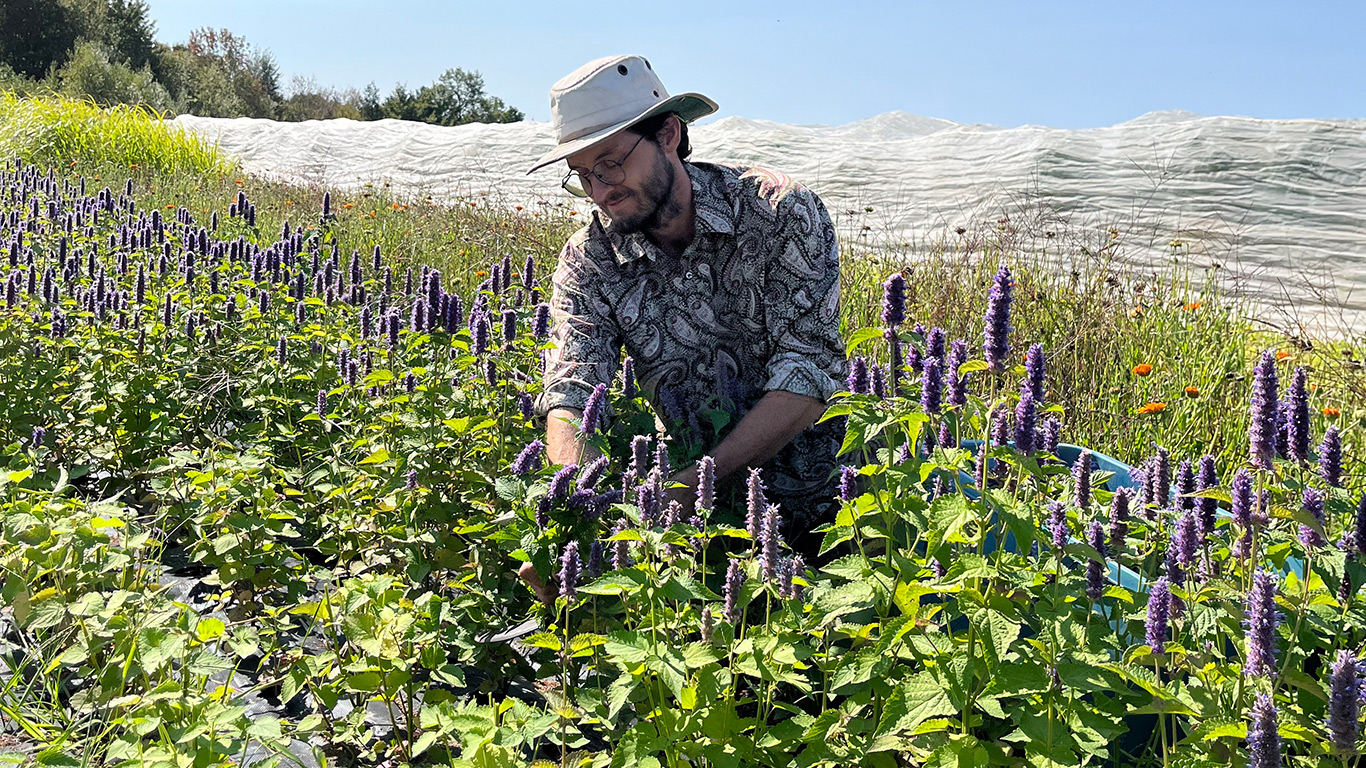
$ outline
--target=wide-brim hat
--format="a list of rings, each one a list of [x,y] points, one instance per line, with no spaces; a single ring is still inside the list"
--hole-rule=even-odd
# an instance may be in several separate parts
[[[589,62],[555,83],[551,90],[552,123],[557,137],[557,146],[539,158],[528,173],[563,159],[610,138],[638,121],[667,112],[675,112],[686,123],[717,111],[718,105],[707,96],[692,92],[670,95],[646,59],[635,54],[602,58]]]

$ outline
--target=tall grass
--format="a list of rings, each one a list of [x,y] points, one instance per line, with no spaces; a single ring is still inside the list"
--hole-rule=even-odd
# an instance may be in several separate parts
[[[1324,345],[1256,329],[1246,303],[1222,290],[1216,274],[1187,267],[1183,245],[1173,244],[1170,262],[1139,266],[1120,231],[1049,230],[1042,248],[1020,229],[998,222],[916,249],[870,237],[859,218],[838,217],[843,243],[843,327],[846,334],[877,324],[882,279],[897,269],[908,276],[908,317],[963,339],[980,355],[981,311],[992,275],[1003,262],[1011,267],[1016,283],[1012,344],[1018,363],[1031,342],[1043,343],[1048,357],[1051,401],[1064,409],[1064,438],[1135,462],[1161,444],[1180,454],[1212,453],[1230,461],[1244,453],[1249,385],[1244,374],[1261,349],[1281,349],[1285,376],[1295,364],[1314,368],[1316,434],[1331,420],[1342,428],[1347,455],[1358,455],[1366,430],[1366,382],[1360,345]],[[224,220],[228,203],[242,189],[258,208],[257,229],[264,245],[286,223],[308,227],[319,215],[325,188],[278,183],[247,176],[197,140],[172,132],[145,111],[8,97],[0,115],[0,143],[14,141],[12,125],[35,125],[26,158],[50,157],[87,177],[121,182],[131,174],[146,205],[187,207],[204,221],[215,210]],[[382,185],[331,191],[337,222],[330,227],[344,254],[380,248],[400,265],[437,267],[453,290],[468,293],[483,277],[480,272],[507,254],[519,270],[527,254],[535,257],[539,275],[547,276],[564,241],[586,218],[588,213],[557,202],[521,210],[480,197],[444,204]],[[1148,376],[1133,372],[1140,364],[1153,366]],[[876,353],[871,343],[857,352]],[[245,227],[237,219],[223,226]]]
[[[21,97],[11,92],[2,92],[0,96],[0,153],[7,157],[17,157],[29,163],[62,167],[74,164],[103,162],[149,170],[164,174],[230,172],[235,163],[205,141],[179,127],[167,125],[160,115],[141,107],[122,105],[106,109],[89,100],[79,100],[55,94],[41,97]]]

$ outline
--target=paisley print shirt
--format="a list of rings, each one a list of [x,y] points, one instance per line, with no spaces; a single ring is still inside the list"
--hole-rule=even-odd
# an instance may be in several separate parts
[[[844,343],[840,336],[839,254],[833,224],[816,194],[783,174],[763,169],[684,162],[693,189],[696,237],[679,258],[667,255],[642,234],[616,234],[596,211],[591,222],[566,241],[553,277],[551,349],[547,351],[543,392],[536,405],[541,416],[556,407],[582,408],[596,383],[611,383],[620,371],[622,350],[630,357],[639,387],[674,439],[695,442],[705,452],[721,440],[768,390],[781,390],[826,400],[842,388],[846,370]],[[761,469],[768,496],[802,532],[821,521],[830,507],[843,419],[833,419],[804,430]],[[718,493],[742,493],[746,473],[739,470],[718,484]]]

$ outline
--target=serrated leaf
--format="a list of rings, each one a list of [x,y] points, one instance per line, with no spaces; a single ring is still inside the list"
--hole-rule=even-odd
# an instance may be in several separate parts
[[[560,651],[563,647],[561,638],[556,634],[548,632],[538,632],[521,639],[521,644],[531,647],[548,649],[555,651]]]
[[[933,717],[954,715],[957,711],[947,693],[929,672],[921,672],[905,680],[894,689],[886,704],[876,732],[876,737],[911,733],[923,722]]]

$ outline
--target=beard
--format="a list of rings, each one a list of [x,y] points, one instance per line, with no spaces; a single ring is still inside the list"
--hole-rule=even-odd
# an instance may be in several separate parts
[[[676,176],[675,167],[657,150],[656,160],[640,191],[631,190],[627,197],[636,197],[641,203],[636,211],[613,217],[609,214],[608,229],[623,236],[658,229],[663,222],[666,215],[670,218],[677,213],[678,206],[673,202],[673,188]]]

